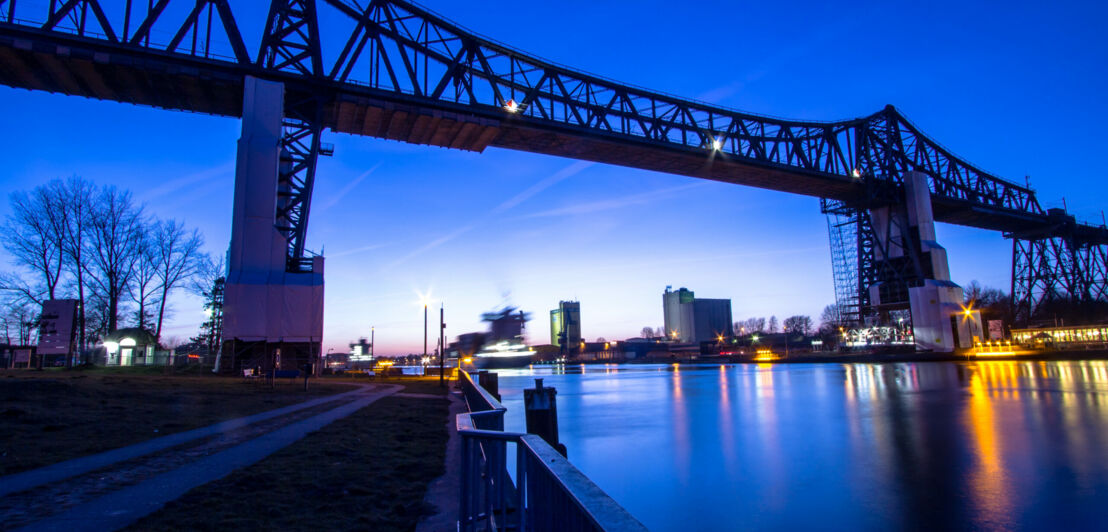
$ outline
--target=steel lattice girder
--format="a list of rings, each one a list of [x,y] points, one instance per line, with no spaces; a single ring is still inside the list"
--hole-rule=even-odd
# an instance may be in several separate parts
[[[288,241],[288,271],[302,270],[300,263],[304,257],[307,226],[322,136],[321,107],[317,99],[310,97],[296,105],[286,105],[286,116],[283,123],[275,225]],[[288,71],[307,76],[319,76],[322,66],[318,22],[314,0],[272,0],[257,63],[267,69]]]
[[[1108,245],[1078,242],[1071,238],[1053,237],[1030,240],[1013,238],[1012,279],[1012,302],[1014,319],[1020,324],[1039,317],[1042,306],[1054,302],[1063,302],[1080,307],[1108,300]]]
[[[307,225],[317,161],[320,149],[321,131],[318,121],[306,120],[295,117],[286,117],[283,123],[275,225],[285,236],[289,243],[290,271],[299,270],[294,264],[304,256]]]
[[[321,76],[323,65],[315,0],[272,0],[266,26],[266,30],[263,35],[257,63],[266,69],[293,72],[306,76]]]
[[[227,0],[160,0],[144,3],[119,0],[72,0],[48,3],[0,2],[7,23],[0,23],[0,47],[16,62],[0,66],[0,82],[16,86],[228,115],[241,111],[241,101],[221,97],[247,74],[283,82],[298,97],[320,97],[322,127],[335,127],[346,118],[341,103],[358,100],[362,112],[385,110],[382,126],[359,129],[357,133],[476,150],[492,145],[585,158],[613,153],[612,147],[635,152],[610,162],[809,194],[820,184],[819,195],[868,207],[866,201],[897,198],[901,175],[913,170],[927,173],[937,220],[1007,231],[1045,226],[1049,220],[1031,190],[978,169],[925,136],[891,106],[869,116],[836,122],[793,121],[764,117],[653,92],[565,68],[473,34],[405,0],[372,0],[364,8],[350,0],[273,0],[258,46],[258,57],[251,59]],[[480,138],[450,141],[413,133],[420,123],[462,120],[457,137],[480,130]],[[86,59],[97,64],[96,77],[76,82],[28,67],[52,54],[53,67],[82,69]],[[327,21],[340,17],[347,22],[332,54],[323,54],[317,10],[327,8]],[[105,86],[103,81],[133,80],[137,74],[151,77],[135,86]],[[701,172],[714,159],[716,168],[732,168],[724,178]],[[589,150],[562,151],[566,141],[589,143]],[[38,45],[64,48],[66,53],[36,50],[23,44],[32,40]],[[190,12],[184,21],[171,16],[171,5]],[[1108,229],[1084,226],[1107,242]],[[99,61],[96,54],[121,55],[121,61]],[[636,162],[645,149],[656,162]],[[157,42],[151,35],[174,35],[168,43]]]

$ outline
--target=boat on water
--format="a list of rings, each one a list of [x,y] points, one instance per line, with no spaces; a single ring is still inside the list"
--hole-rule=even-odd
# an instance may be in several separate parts
[[[504,369],[526,367],[533,362],[535,354],[533,349],[521,343],[507,340],[501,340],[485,347],[469,358],[474,369]]]
[[[462,355],[461,366],[473,369],[501,369],[525,367],[533,362],[536,354],[533,349],[524,344],[524,330],[528,315],[514,307],[506,306],[500,310],[482,314],[482,320],[489,323],[489,331],[485,333],[473,333],[471,340],[474,344],[475,351],[471,351],[472,355]]]

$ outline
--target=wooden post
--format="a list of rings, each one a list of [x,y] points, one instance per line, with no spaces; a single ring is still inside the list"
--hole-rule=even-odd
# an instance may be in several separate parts
[[[478,371],[478,384],[492,395],[499,401],[502,399],[498,391],[498,374],[484,370]]]
[[[543,379],[537,377],[535,389],[524,389],[526,428],[527,433],[538,435],[564,456],[567,456],[567,449],[559,440],[559,433],[557,421],[556,396],[556,388],[543,387]]]

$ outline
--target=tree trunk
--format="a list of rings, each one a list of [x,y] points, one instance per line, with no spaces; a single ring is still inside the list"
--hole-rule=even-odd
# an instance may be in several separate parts
[[[160,339],[163,323],[164,314],[168,292],[167,290],[163,289],[162,296],[160,301],[155,334],[155,339],[156,343],[160,343]]]
[[[117,330],[118,316],[118,303],[119,297],[115,292],[114,287],[109,288],[108,297],[108,332],[109,334]]]
[[[78,263],[77,269],[78,299],[78,325],[79,329],[78,336],[78,356],[82,356],[83,352],[86,347],[86,321],[85,308],[84,285],[83,276],[81,272],[81,267]]]

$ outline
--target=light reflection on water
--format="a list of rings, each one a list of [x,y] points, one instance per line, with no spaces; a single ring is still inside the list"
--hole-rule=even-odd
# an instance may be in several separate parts
[[[625,365],[548,367],[500,371],[500,392],[508,409],[507,430],[523,430],[522,390],[539,377],[558,390],[559,426],[571,461],[652,530],[770,529],[792,527],[828,529],[949,528],[1104,528],[1103,506],[1108,500],[1108,364],[1103,361],[1047,362],[986,361],[967,363],[736,365]]]

